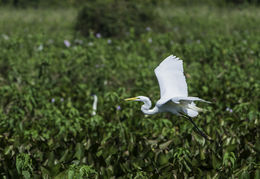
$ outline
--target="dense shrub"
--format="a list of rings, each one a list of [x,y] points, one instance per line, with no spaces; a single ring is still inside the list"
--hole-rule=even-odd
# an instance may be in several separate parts
[[[133,29],[136,35],[146,31],[147,27],[155,30],[162,29],[161,23],[158,19],[159,17],[153,7],[149,7],[149,3],[138,3],[130,1],[116,1],[108,2],[98,1],[96,2],[90,2],[85,5],[79,12],[76,25],[76,29],[86,36],[90,35],[91,31],[95,34],[99,33],[103,36],[108,37],[114,36],[115,37],[123,37],[127,35]]]

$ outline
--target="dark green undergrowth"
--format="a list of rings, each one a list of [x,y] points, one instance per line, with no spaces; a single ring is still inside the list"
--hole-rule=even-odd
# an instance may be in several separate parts
[[[83,4],[91,2],[102,1],[106,3],[110,3],[116,1],[120,3],[120,1],[114,0],[90,0],[86,1],[82,0],[65,0],[61,1],[57,0],[38,0],[34,1],[28,0],[0,0],[0,6],[5,6],[19,8],[51,8],[49,7],[57,8],[78,7],[82,7]],[[132,0],[130,1],[136,3],[150,3],[154,5],[157,5],[165,3],[169,3],[177,5],[185,6],[196,5],[211,5],[223,7],[227,6],[254,5],[259,5],[260,1],[258,0],[219,0],[215,1],[209,0],[192,0],[194,1],[186,0],[164,0],[160,1],[154,0],[146,0],[140,1],[136,0]],[[128,1],[130,2],[129,0],[120,0],[123,1]]]
[[[155,10],[154,6],[152,6],[148,3],[143,2],[141,3],[137,3],[133,1],[111,1],[109,4],[105,1],[93,1],[85,4],[83,8],[79,12],[76,24],[75,29],[85,36],[88,36],[92,33],[96,34],[100,34],[104,37],[118,37],[122,38],[128,35],[130,31],[134,31],[136,36],[146,32],[146,27],[152,28],[153,30],[160,31],[165,31],[160,18],[158,14]]]
[[[52,14],[52,18],[41,15],[42,21],[34,21],[30,10],[16,11],[12,17],[12,11],[1,11],[11,16],[0,16],[0,22],[9,22],[4,28],[0,28],[0,169],[0,175],[5,178],[175,178],[231,178],[260,178],[260,149],[259,102],[260,86],[259,19],[259,9],[252,7],[244,9],[212,9],[205,7],[176,8],[171,12],[172,7],[157,8],[166,24],[171,30],[166,33],[156,33],[151,30],[137,37],[132,32],[123,40],[104,38],[73,36],[73,18],[67,21],[60,17],[63,12],[42,10]],[[213,103],[209,105],[198,104],[208,110],[194,119],[195,123],[214,139],[214,143],[206,141],[194,131],[192,124],[182,118],[168,114],[159,114],[147,117],[142,114],[139,103],[125,103],[124,98],[142,95],[150,97],[154,102],[159,99],[159,88],[153,70],[166,56],[173,54],[183,59],[190,96],[198,96]],[[92,116],[93,93],[98,96],[97,115]],[[15,13],[20,13],[26,20],[20,20],[15,29],[11,28],[17,17]],[[47,26],[58,23],[60,26]]]

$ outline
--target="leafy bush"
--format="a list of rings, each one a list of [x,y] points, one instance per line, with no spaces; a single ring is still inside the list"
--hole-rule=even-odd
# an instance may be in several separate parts
[[[138,3],[130,1],[114,1],[110,2],[100,1],[94,1],[86,4],[79,12],[77,19],[76,26],[76,30],[80,31],[84,36],[89,36],[91,32],[95,34],[100,34],[105,37],[123,37],[127,35],[132,30],[134,30],[135,34],[140,34],[146,31],[146,27],[151,28],[154,30],[162,30],[163,28],[159,20],[158,14],[155,12],[154,7],[152,7],[147,3]]]

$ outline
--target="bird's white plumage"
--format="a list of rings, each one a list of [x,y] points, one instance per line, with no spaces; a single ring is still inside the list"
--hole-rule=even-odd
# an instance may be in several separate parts
[[[97,107],[98,99],[97,95],[94,94],[93,96],[94,98],[93,104],[93,108],[92,115],[95,116],[96,114]]]
[[[197,97],[188,97],[188,90],[183,68],[183,61],[176,57],[171,55],[163,60],[159,65],[154,71],[158,81],[160,89],[160,93],[161,97],[156,103],[155,107],[152,109],[150,109],[151,105],[151,101],[146,96],[141,96],[125,99],[128,100],[141,101],[145,103],[140,109],[146,114],[154,114],[160,112],[170,112],[177,115],[187,114],[190,117],[196,117],[202,109],[198,108],[194,102],[194,101],[209,102],[204,100]]]
[[[188,97],[188,90],[186,81],[183,70],[183,61],[176,57],[171,55],[162,61],[159,65],[154,71],[156,75],[160,88],[160,92],[161,98],[157,102],[155,106],[151,109],[152,104],[149,98],[145,96],[140,96],[124,99],[127,101],[141,101],[144,103],[141,108],[142,112],[147,115],[150,115],[162,112],[169,112],[176,115],[180,115],[185,117],[191,121],[201,135],[207,139],[209,138],[201,131],[199,129],[193,121],[192,118],[197,116],[199,112],[203,111],[201,108],[197,107],[194,101],[209,102],[204,100],[197,97]]]
[[[168,101],[176,97],[188,97],[188,92],[186,80],[183,71],[183,61],[176,57],[172,55],[168,57],[160,63],[158,67],[154,70],[159,83],[160,88],[160,92],[161,98],[157,101],[157,105],[159,106],[164,104]]]

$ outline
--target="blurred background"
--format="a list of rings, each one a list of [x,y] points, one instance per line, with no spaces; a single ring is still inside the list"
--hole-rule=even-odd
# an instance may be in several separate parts
[[[181,0],[145,0],[141,1],[133,0],[63,0],[0,0],[0,176],[4,178],[203,178],[260,178],[260,126],[259,122],[260,66],[260,15],[259,0]],[[125,98],[143,95],[151,98],[153,105],[160,97],[159,86],[153,71],[160,62],[171,54],[180,57],[183,61],[190,96],[197,96],[213,103],[209,105],[198,104],[207,110],[194,119],[195,123],[212,138],[214,142],[207,141],[195,132],[191,123],[179,117],[168,114],[159,114],[145,117],[140,110],[141,103],[124,102]],[[97,110],[92,107],[97,98]]]
[[[30,1],[32,0],[1,0],[1,5],[9,6],[22,7],[22,8],[29,7],[33,7],[37,8],[42,7],[65,7],[70,6],[77,7],[81,7],[83,4],[91,2],[97,2],[97,0],[90,0],[86,1],[82,0],[66,0],[62,1],[54,0],[53,1],[47,0],[46,1],[40,0]],[[158,1],[154,0],[145,0],[142,2],[147,3],[158,4],[165,3],[169,3],[177,5],[192,5],[196,4],[199,5],[203,4],[212,5],[224,6],[229,5],[240,5],[251,4],[255,5],[259,4],[259,0],[221,0],[217,1],[207,0],[196,0],[192,1],[186,0],[178,1],[180,0],[164,0],[159,3]],[[104,0],[99,2],[111,3],[115,2],[115,0]],[[130,1],[124,0],[127,2],[139,2],[137,1]]]

